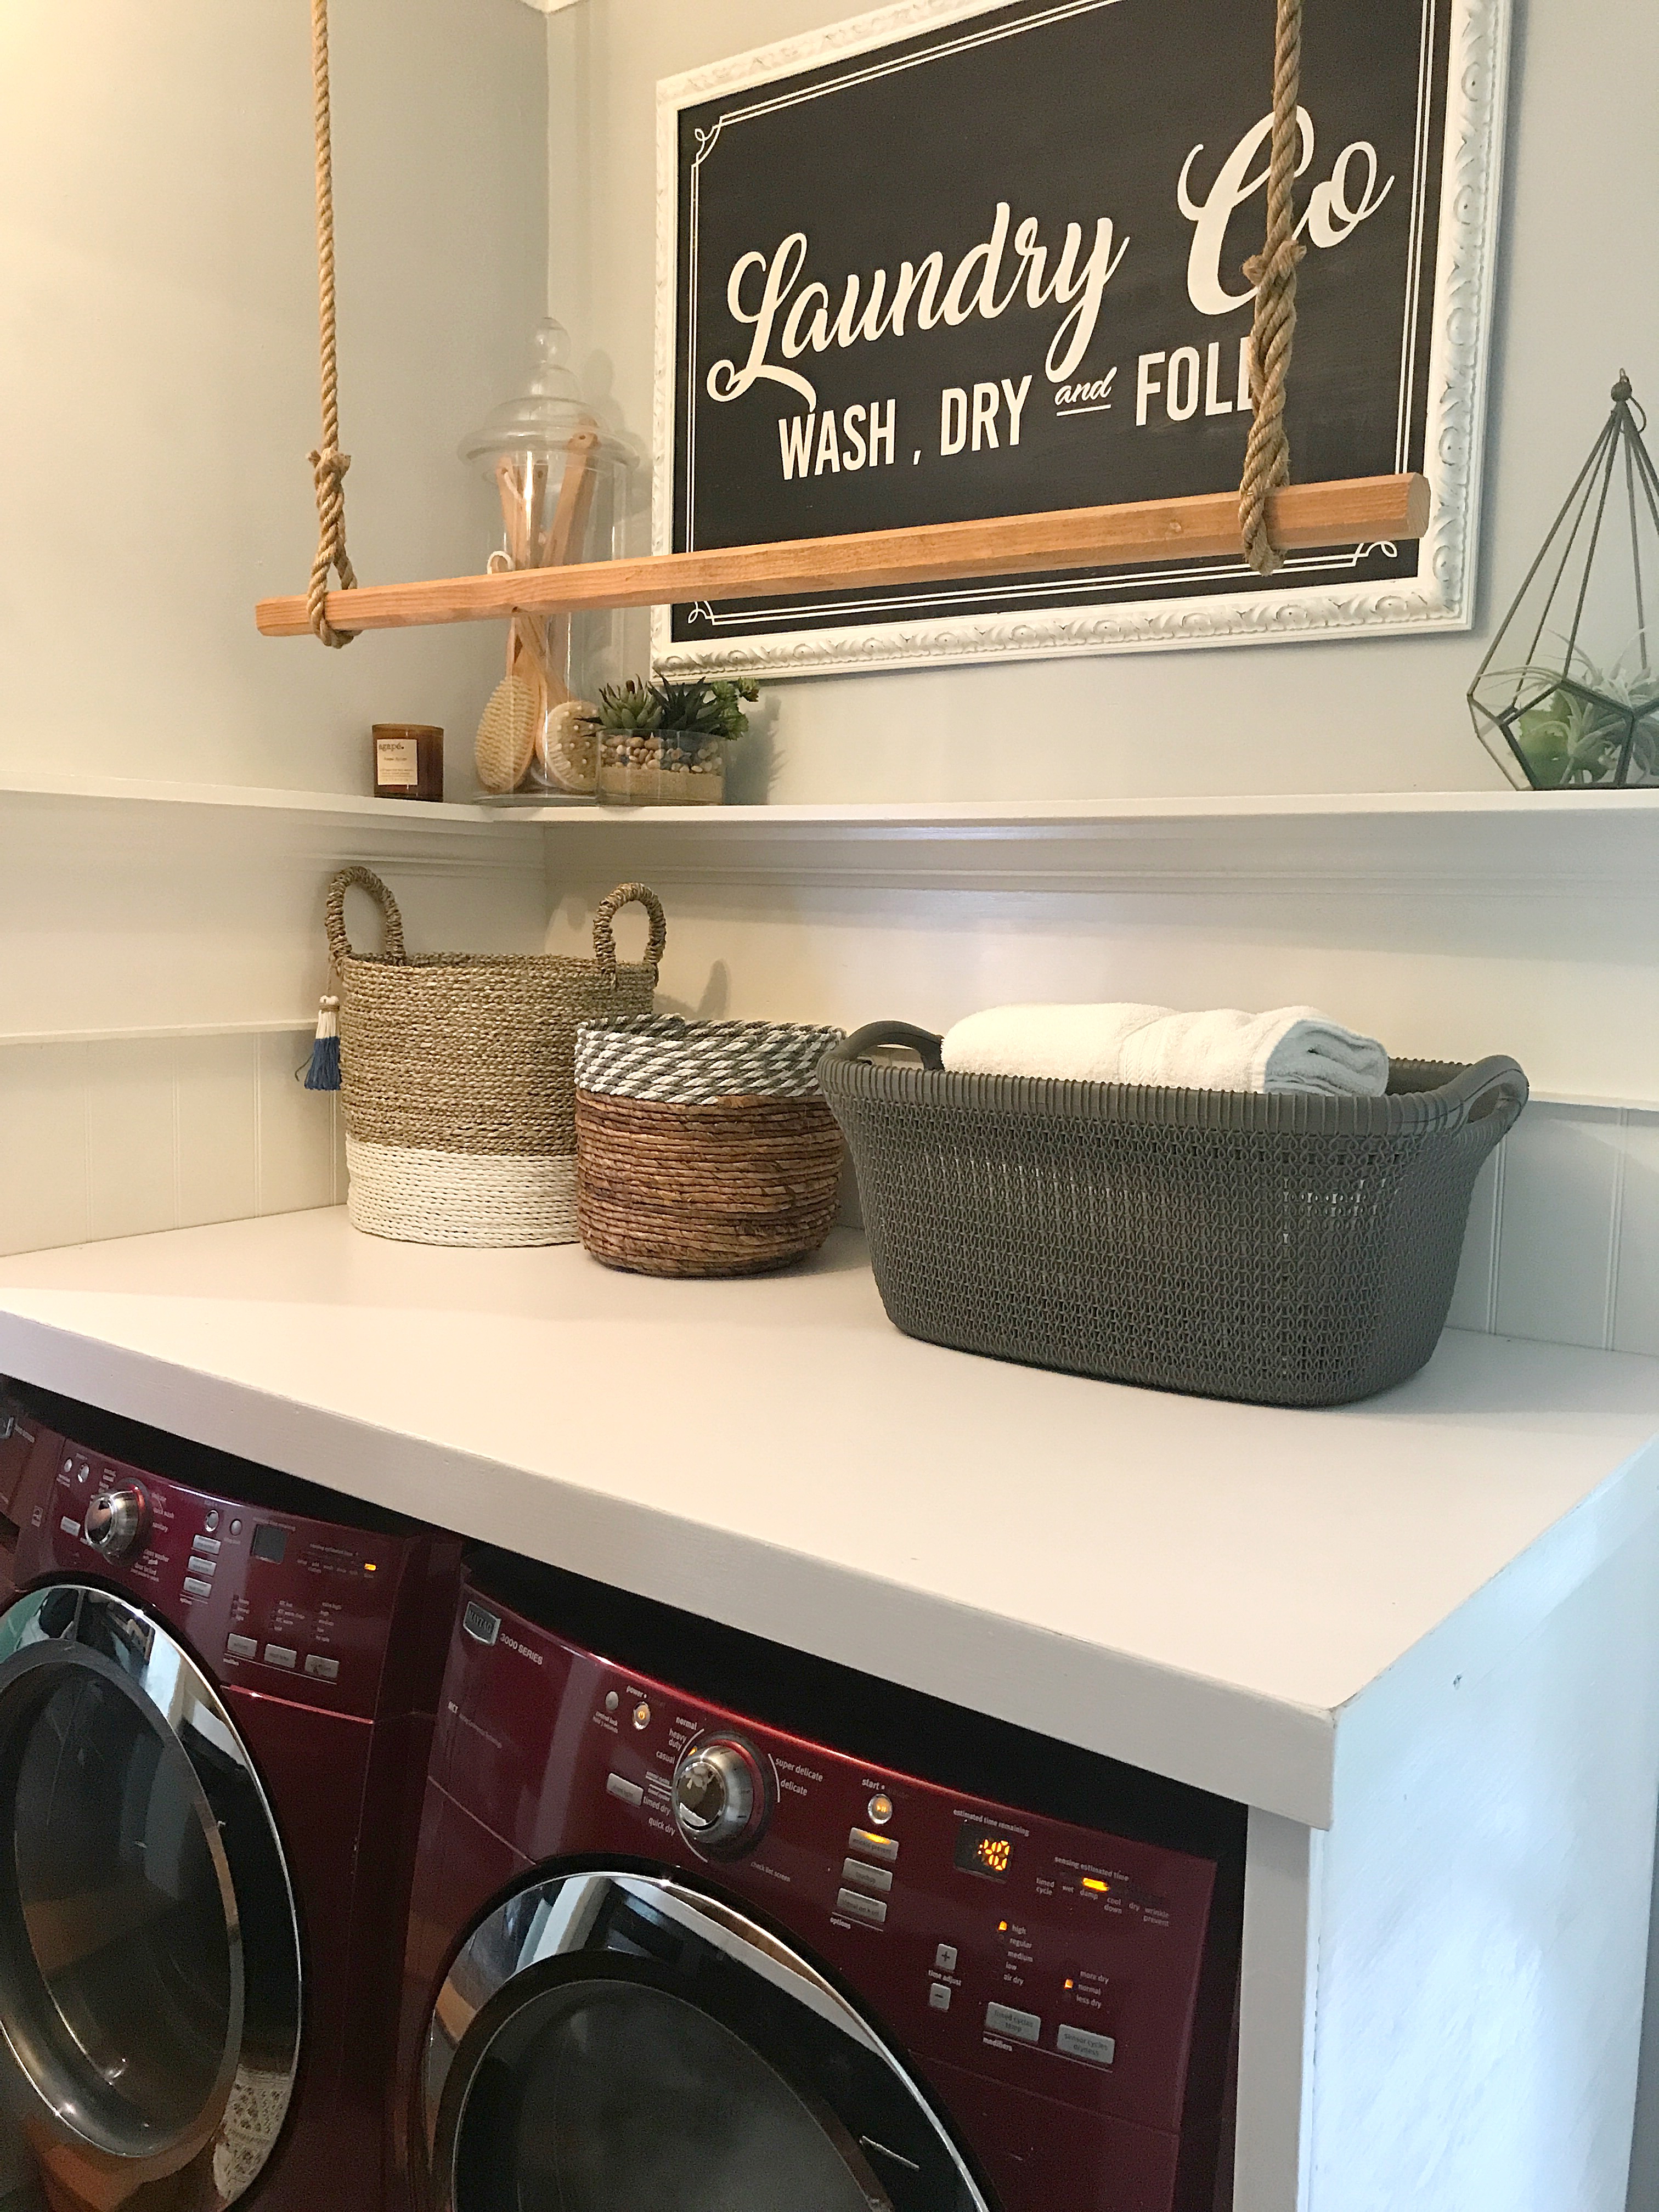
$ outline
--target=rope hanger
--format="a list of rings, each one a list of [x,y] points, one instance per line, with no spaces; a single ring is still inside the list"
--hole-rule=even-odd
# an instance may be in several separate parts
[[[1241,526],[1246,559],[1255,572],[1266,576],[1282,566],[1284,556],[1268,537],[1267,494],[1290,483],[1290,447],[1285,423],[1285,398],[1297,322],[1297,265],[1306,250],[1296,236],[1292,193],[1300,150],[1300,79],[1304,0],[1277,0],[1271,147],[1268,174],[1267,233],[1263,252],[1246,262],[1244,274],[1257,287],[1249,363],[1254,409],[1240,492]]]
[[[1246,262],[1244,273],[1256,289],[1249,362],[1253,412],[1239,495],[1239,519],[1245,559],[1255,572],[1266,577],[1282,566],[1285,556],[1268,532],[1268,495],[1291,483],[1290,447],[1284,417],[1297,321],[1297,265],[1306,250],[1297,239],[1292,194],[1300,150],[1299,104],[1304,0],[1277,0],[1266,235],[1262,252]],[[331,571],[347,592],[357,586],[346,547],[344,478],[351,459],[340,450],[328,15],[328,0],[312,0],[321,385],[321,441],[310,454],[320,530],[306,606],[309,629],[325,647],[343,647],[360,633],[334,628],[326,611]]]
[[[316,205],[319,263],[322,441],[310,454],[319,523],[319,538],[307,601],[310,626],[321,643],[335,649],[349,645],[358,633],[335,629],[327,618],[326,602],[331,569],[346,591],[356,587],[356,579],[347,551],[343,482],[351,458],[340,450],[328,14],[328,0],[311,0],[316,156]]]

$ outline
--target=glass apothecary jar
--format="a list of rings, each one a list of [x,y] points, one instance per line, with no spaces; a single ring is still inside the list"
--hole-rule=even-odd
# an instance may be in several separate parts
[[[632,457],[623,442],[605,434],[579,395],[564,327],[550,318],[537,330],[528,387],[495,409],[460,445],[460,459],[477,470],[491,492],[487,568],[493,573],[619,557]],[[598,782],[599,748],[590,720],[601,687],[617,675],[624,646],[617,612],[600,610],[545,617],[520,613],[509,626],[504,676],[484,708],[476,745],[479,779],[487,797],[592,798]]]

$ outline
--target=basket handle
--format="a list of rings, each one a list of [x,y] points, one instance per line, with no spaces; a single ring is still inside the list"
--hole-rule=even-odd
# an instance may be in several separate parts
[[[1514,1125],[1530,1095],[1526,1077],[1516,1061],[1504,1056],[1494,1056],[1467,1067],[1448,1087],[1450,1101],[1458,1110],[1458,1121],[1464,1124],[1496,1120],[1495,1143]]]
[[[941,1036],[903,1022],[887,1020],[867,1024],[851,1035],[841,1044],[832,1047],[830,1056],[846,1062],[859,1060],[878,1047],[894,1046],[914,1050],[920,1057],[925,1070],[936,1073],[942,1071]]]
[[[615,989],[617,981],[617,960],[612,926],[616,915],[628,905],[637,903],[646,909],[650,923],[648,960],[654,975],[659,970],[666,940],[666,924],[662,905],[654,892],[643,884],[631,883],[617,886],[600,903],[596,911],[592,928],[594,952],[600,980]]]
[[[369,869],[357,865],[339,872],[330,884],[325,903],[325,928],[334,967],[343,973],[346,963],[355,957],[345,924],[344,908],[347,893],[355,887],[365,890],[378,905],[383,921],[381,958],[402,965],[407,959],[401,915],[396,900],[384,882]]]

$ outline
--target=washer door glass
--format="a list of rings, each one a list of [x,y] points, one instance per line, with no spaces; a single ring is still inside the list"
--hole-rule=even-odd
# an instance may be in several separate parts
[[[0,1617],[0,2019],[15,2081],[6,2099],[25,2130],[101,2174],[97,2201],[114,2206],[162,2174],[174,2176],[168,2206],[228,2205],[264,2166],[286,2114],[299,2054],[300,1977],[297,1917],[270,1810],[227,1708],[185,1651],[127,1601],[83,1585],[63,1585],[27,1595]],[[131,2185],[109,2184],[109,2160],[130,2163]]]
[[[220,1872],[199,1815],[200,1794],[187,1756],[115,1680],[72,1668],[21,1723],[12,1753],[11,1824],[17,1903],[32,1974],[26,1971],[13,1995],[65,2070],[83,2075],[89,2093],[122,2123],[167,2137],[189,2127],[212,2095],[235,2040],[241,1988]]]
[[[556,1990],[532,2002],[498,2040],[475,2094],[463,2205],[520,2212],[622,2212],[648,2205],[673,2206],[683,2212],[866,2212],[890,2203],[859,2148],[822,2109],[815,2112],[768,2062],[716,2021],[683,1998],[656,1988],[599,1984]]]
[[[510,1900],[477,1931],[451,1971],[428,2041],[426,2081],[435,2198],[445,2212],[638,2212],[641,2206],[672,2205],[677,2212],[982,2212],[987,2202],[920,2087],[839,1992],[781,1942],[720,1901],[662,1877],[600,1872],[546,1881]]]

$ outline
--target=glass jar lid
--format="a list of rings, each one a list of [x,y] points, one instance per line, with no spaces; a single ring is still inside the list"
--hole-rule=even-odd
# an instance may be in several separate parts
[[[608,458],[627,459],[626,448],[602,434],[596,417],[582,401],[570,362],[571,342],[564,325],[550,317],[538,323],[533,340],[533,368],[526,391],[497,406],[462,442],[458,452],[465,462],[492,464],[501,455],[528,450],[548,453],[565,448],[576,433],[588,431],[599,436],[598,453]]]

